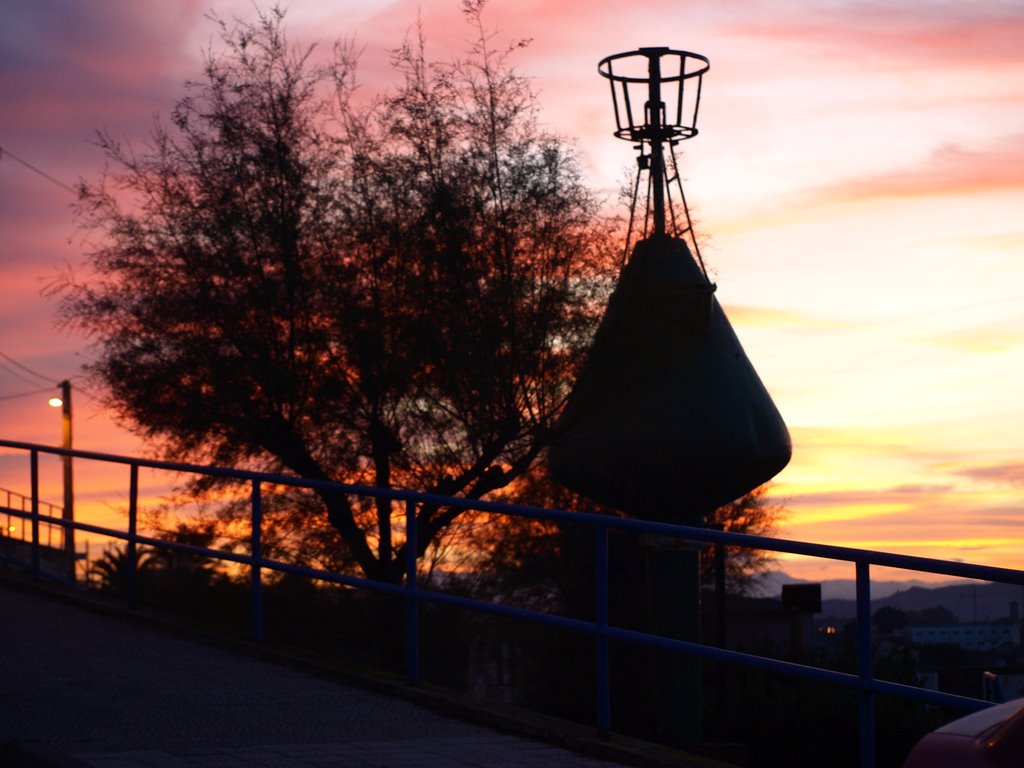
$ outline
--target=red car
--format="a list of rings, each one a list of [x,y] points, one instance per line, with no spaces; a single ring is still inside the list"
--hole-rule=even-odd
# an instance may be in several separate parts
[[[952,722],[925,736],[914,748],[904,763],[903,768],[1021,768],[1024,764],[1024,697],[985,709]]]

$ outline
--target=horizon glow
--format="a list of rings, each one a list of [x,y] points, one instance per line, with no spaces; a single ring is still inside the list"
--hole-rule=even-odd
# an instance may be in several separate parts
[[[792,433],[795,455],[770,492],[788,510],[778,534],[790,538],[1020,568],[1024,551],[1024,412],[1018,389],[1024,370],[1024,155],[1024,7],[1000,1],[909,0],[896,6],[870,0],[674,4],[647,0],[625,7],[603,0],[563,2],[492,0],[484,15],[503,41],[533,39],[514,59],[518,70],[534,78],[545,126],[575,138],[590,183],[614,208],[616,191],[634,161],[629,144],[616,140],[607,83],[597,75],[597,61],[610,54],[661,44],[709,57],[696,138],[680,146],[684,184],[721,304]],[[74,4],[58,16],[34,4],[19,4],[0,31],[0,145],[68,184],[101,174],[104,159],[89,139],[101,128],[141,144],[157,114],[167,117],[186,79],[201,76],[200,53],[217,35],[201,4],[183,0],[148,7],[127,2]],[[75,375],[89,355],[88,339],[54,327],[55,303],[39,293],[60,269],[78,267],[84,245],[74,232],[69,193],[7,158],[0,158],[0,329],[0,350],[57,381]],[[387,58],[420,17],[432,56],[461,49],[471,35],[454,0],[420,5],[408,0],[293,4],[287,15],[291,40],[329,48],[332,39],[352,34],[363,49],[360,80],[369,95],[394,82]],[[75,447],[112,453],[145,453],[143,443],[112,423],[109,412],[75,389]],[[4,439],[58,444],[61,421],[38,397],[0,400]],[[81,509],[110,509],[103,492],[127,493],[123,478],[83,478]],[[833,568],[799,559],[780,559],[780,567],[800,577],[824,576]],[[222,18],[253,15],[250,2],[231,0],[213,6]],[[29,388],[0,367],[0,399]],[[0,488],[20,481],[21,472],[0,455]]]

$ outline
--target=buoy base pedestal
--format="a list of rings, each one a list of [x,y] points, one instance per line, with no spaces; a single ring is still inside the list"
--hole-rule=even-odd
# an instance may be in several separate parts
[[[642,541],[646,563],[649,604],[649,625],[652,634],[695,643],[700,642],[700,554],[701,544],[667,537],[647,536]],[[701,662],[699,656],[662,649],[650,649],[655,662],[652,666],[656,678],[651,692],[656,701],[657,721],[654,725],[657,737],[665,743],[677,746],[693,745],[701,742],[702,730],[701,703]]]

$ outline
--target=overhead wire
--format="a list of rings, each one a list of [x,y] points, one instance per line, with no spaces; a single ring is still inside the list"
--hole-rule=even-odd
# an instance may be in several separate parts
[[[29,394],[48,390],[59,385],[56,379],[38,372],[27,366],[0,350],[0,369],[28,384],[36,386],[44,382],[50,386]],[[80,384],[75,384],[75,391],[95,401],[100,402],[100,397]],[[33,376],[38,380],[31,380],[14,368],[16,368]],[[75,377],[68,377],[68,380],[74,380]]]
[[[12,376],[27,384],[37,387],[33,390],[15,394],[0,396],[0,401],[15,399],[52,391],[56,386],[52,379],[24,365],[0,350],[0,369]],[[49,386],[39,387],[41,381],[47,382]],[[38,380],[27,377],[24,373],[30,374]]]
[[[21,370],[39,379],[48,383],[54,381],[53,377],[47,376],[38,372],[19,362],[12,357],[0,350],[0,357]]]
[[[31,396],[52,391],[50,387],[43,388],[31,391],[14,394],[0,396],[0,401],[4,401]]]
[[[14,368],[0,361],[0,369],[6,372],[12,376],[29,385],[38,386],[40,382],[27,377]]]
[[[76,196],[79,192],[74,188],[13,153],[5,146],[0,146],[0,161],[8,157],[27,169]],[[53,382],[53,378],[42,374],[27,367],[0,350],[0,357],[12,365],[42,381]],[[39,383],[27,378],[8,366],[0,362],[0,368],[26,383],[34,385]],[[79,386],[75,390],[94,400],[99,400],[98,396]],[[9,397],[17,397],[22,395],[15,395]]]
[[[76,189],[49,174],[25,160],[12,153],[5,147],[0,146],[0,162],[4,157],[8,157],[21,165],[37,174],[56,185],[76,196],[78,193]]]
[[[37,385],[42,381],[51,385],[45,388],[29,392],[5,396],[0,396],[0,400],[5,400],[32,395],[47,391],[56,385],[53,378],[40,373],[21,363],[0,350],[0,356],[7,364],[0,362],[0,368],[9,374],[30,385]],[[19,164],[59,187],[77,196],[77,190],[10,151],[6,146],[0,146],[0,161],[9,158]],[[37,380],[31,379],[25,376],[26,372]]]

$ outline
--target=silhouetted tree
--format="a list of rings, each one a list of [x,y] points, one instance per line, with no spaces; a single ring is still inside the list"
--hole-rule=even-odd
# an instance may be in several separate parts
[[[171,457],[292,472],[307,478],[407,487],[475,499],[504,486],[534,463],[559,412],[615,271],[607,225],[581,179],[570,144],[540,129],[530,85],[507,62],[515,46],[497,50],[481,19],[482,1],[466,0],[462,8],[477,37],[464,58],[432,63],[418,34],[394,52],[393,65],[403,78],[395,92],[367,103],[354,99],[356,57],[351,43],[338,43],[331,64],[313,64],[312,49],[289,46],[277,7],[251,23],[220,24],[224,48],[208,53],[203,80],[187,83],[187,93],[141,151],[102,133],[98,141],[113,165],[101,181],[79,187],[79,215],[90,244],[88,276],[63,283],[62,317],[94,335],[97,355],[87,369],[105,390],[115,414]],[[344,544],[346,555],[371,577],[400,580],[404,538],[392,533],[392,505],[324,491],[302,511],[325,516]],[[422,507],[417,512],[419,548],[423,550],[457,518],[457,509]]]
[[[907,623],[914,625],[946,625],[959,623],[959,620],[954,612],[944,605],[938,605],[915,611],[911,611],[907,613]]]
[[[474,530],[465,530],[464,536],[479,546],[467,549],[471,570],[479,571],[481,583],[498,592],[525,594],[533,592],[541,602],[554,594],[580,594],[587,605],[592,602],[593,542],[586,526],[561,526],[553,522],[510,516],[499,526],[477,524]],[[504,501],[529,505],[619,516],[623,513],[601,505],[565,488],[551,479],[544,467],[538,467],[497,494]],[[708,524],[733,532],[764,536],[772,536],[784,511],[783,505],[769,497],[770,484],[765,484],[737,500],[714,511],[708,518]],[[746,594],[753,590],[774,561],[772,552],[735,546],[726,546],[726,583],[731,594]],[[628,563],[622,570],[643,572],[642,543],[637,536],[613,532],[611,543],[613,558]],[[706,587],[714,584],[714,547],[708,546],[701,549],[701,580]],[[485,515],[475,515],[459,522],[466,527],[489,517]],[[554,591],[547,581],[554,578],[561,586]],[[628,591],[625,600],[634,600],[636,594]]]
[[[898,609],[891,606],[883,606],[875,611],[872,617],[872,624],[879,634],[885,636],[890,635],[903,628],[907,625],[908,621],[906,613]]]
[[[192,592],[199,591],[208,586],[218,577],[218,562],[212,558],[172,548],[155,548],[151,555],[152,567],[167,579],[176,582],[183,590]],[[178,521],[170,529],[161,532],[160,538],[174,543],[209,549],[214,548],[218,543],[215,523],[209,522],[192,522]]]
[[[126,546],[115,546],[105,549],[102,555],[90,564],[87,574],[87,582],[99,590],[120,596],[128,596],[132,566]],[[136,558],[134,566],[136,577],[144,579],[157,567],[154,550],[146,547],[139,547],[136,552]]]
[[[767,495],[771,484],[764,484],[736,500],[717,509],[708,518],[707,525],[719,527],[725,531],[763,536],[773,536],[783,511],[783,505]],[[729,545],[725,547],[726,587],[731,594],[748,594],[756,588],[760,580],[775,561],[774,552]],[[714,571],[715,567],[713,547],[706,547],[701,553],[701,574],[703,585],[708,586],[714,583]]]
[[[219,577],[216,562],[210,558],[167,548],[141,545],[137,547],[134,567],[138,585],[145,591],[150,590],[188,593],[189,598],[194,599],[198,593],[211,586]],[[90,563],[88,581],[100,590],[119,595],[127,595],[132,564],[128,555],[127,545],[115,545],[106,549],[101,557]],[[208,548],[214,546],[216,535],[212,524],[179,522],[169,530],[161,532],[161,538],[175,543]]]

